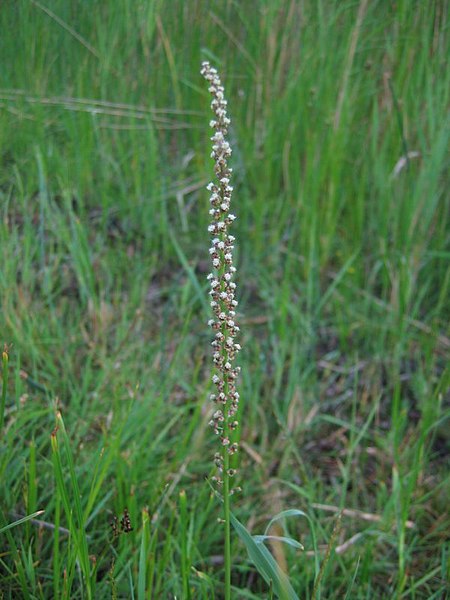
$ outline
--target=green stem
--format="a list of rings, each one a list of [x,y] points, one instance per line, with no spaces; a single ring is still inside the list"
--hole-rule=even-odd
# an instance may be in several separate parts
[[[224,540],[224,600],[231,600],[231,536],[230,501],[230,477],[228,473],[230,466],[230,456],[227,445],[222,448],[223,468],[223,498]],[[230,439],[229,415],[228,417],[229,404],[224,406],[224,415],[225,419],[223,431],[224,438]],[[222,280],[226,271],[224,256],[223,250],[220,257],[221,266],[219,273],[220,280]],[[225,377],[224,393],[228,399],[229,391],[229,386]],[[222,357],[225,362],[227,359],[227,350],[222,346]],[[221,301],[221,310],[226,313],[228,309],[225,302]],[[227,333],[226,326],[222,325],[221,331],[225,337]],[[226,233],[221,235],[222,242],[226,240]]]
[[[8,354],[6,350],[2,353],[2,365],[3,363],[2,376],[3,380],[2,385],[2,389],[0,409],[0,435],[2,431],[4,423],[4,416],[6,404],[6,396],[8,381]]]
[[[224,448],[223,457],[223,466],[224,470],[223,475],[223,497],[224,501],[223,505],[224,513],[224,525],[225,529],[224,536],[224,561],[225,571],[224,576],[225,600],[231,600],[231,543],[230,520],[230,478],[228,474],[229,464],[230,460],[227,448]]]

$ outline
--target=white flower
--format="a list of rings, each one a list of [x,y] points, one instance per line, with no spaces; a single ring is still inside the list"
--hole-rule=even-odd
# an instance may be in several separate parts
[[[228,228],[236,218],[230,211],[230,207],[233,188],[230,184],[232,169],[228,167],[227,161],[233,152],[226,137],[230,120],[227,114],[227,102],[224,96],[224,89],[216,69],[212,68],[206,60],[202,65],[201,73],[208,82],[210,92],[212,96],[211,106],[215,117],[209,122],[214,131],[211,136],[212,146],[211,156],[215,162],[214,170],[218,181],[209,183],[207,188],[210,193],[210,210],[211,222],[207,230],[214,236],[209,252],[214,269],[218,269],[215,275],[208,275],[211,289],[209,293],[212,298],[210,304],[216,318],[209,321],[215,333],[214,340],[211,344],[213,351],[213,360],[217,373],[213,375],[212,380],[217,387],[217,394],[212,394],[211,399],[223,406],[223,410],[215,410],[211,423],[216,434],[220,434],[221,443],[231,455],[237,451],[237,444],[231,442],[226,433],[237,427],[237,421],[232,419],[237,410],[238,397],[235,391],[235,382],[239,369],[233,366],[234,357],[241,347],[235,343],[235,337],[239,329],[234,322],[236,302],[235,297],[236,284],[231,280],[236,270],[232,263],[232,254],[234,237],[228,234]],[[219,474],[223,471],[223,451],[216,453],[215,463]],[[220,476],[215,476],[214,481],[219,485],[223,483]],[[228,477],[234,475],[234,468],[227,472]],[[225,422],[223,427],[218,424]]]

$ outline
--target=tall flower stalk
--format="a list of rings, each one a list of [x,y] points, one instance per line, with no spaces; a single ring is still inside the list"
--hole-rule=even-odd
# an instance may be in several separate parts
[[[236,418],[239,401],[239,394],[236,388],[236,381],[240,368],[234,365],[235,358],[240,349],[240,345],[234,341],[240,329],[235,321],[237,302],[235,298],[236,285],[233,280],[236,269],[233,265],[233,251],[235,238],[229,234],[229,229],[236,217],[230,211],[231,198],[233,189],[230,183],[232,171],[227,162],[232,152],[230,145],[226,138],[230,121],[227,115],[227,102],[224,97],[224,90],[217,72],[208,62],[203,62],[201,73],[209,84],[208,89],[212,96],[211,108],[215,118],[209,122],[214,132],[211,156],[214,160],[215,181],[210,183],[207,188],[210,193],[210,211],[211,221],[208,230],[212,238],[210,252],[213,270],[208,276],[210,283],[211,307],[215,317],[208,322],[216,334],[212,342],[214,370],[212,380],[216,389],[210,397],[215,404],[214,412],[210,424],[220,441],[220,451],[215,454],[214,460],[217,472],[213,478],[223,496],[224,551],[225,575],[225,599],[230,600],[231,596],[230,498],[237,488],[232,489],[231,480],[237,472],[232,466],[231,457],[238,451],[238,444],[231,439],[238,425]]]

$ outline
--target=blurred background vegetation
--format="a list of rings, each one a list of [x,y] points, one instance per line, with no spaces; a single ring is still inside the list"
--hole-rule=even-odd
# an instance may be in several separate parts
[[[204,188],[212,176],[209,97],[199,73],[201,60],[210,60],[220,71],[229,100],[234,179],[242,360],[241,471],[243,491],[233,511],[255,533],[262,533],[269,518],[282,509],[301,508],[313,518],[321,558],[333,532],[337,509],[346,509],[321,586],[323,598],[443,598],[448,591],[449,397],[449,268],[448,117],[450,86],[447,1],[388,1],[278,0],[246,1],[4,0],[0,14],[0,147],[1,341],[9,345],[9,381],[0,451],[0,527],[41,509],[40,523],[29,521],[0,534],[0,587],[4,598],[221,598],[222,551],[218,507],[205,480],[211,469],[215,441],[207,426],[210,371],[208,285],[208,195]],[[273,547],[302,599],[311,597],[316,567],[307,522],[288,524],[306,551]],[[268,598],[268,592],[235,539],[235,598]],[[128,508],[134,531],[114,538],[109,522]],[[54,431],[56,410],[60,410],[67,430]],[[76,523],[64,507],[80,504]],[[179,491],[186,490],[187,508],[180,509]],[[52,430],[60,445],[51,449]]]

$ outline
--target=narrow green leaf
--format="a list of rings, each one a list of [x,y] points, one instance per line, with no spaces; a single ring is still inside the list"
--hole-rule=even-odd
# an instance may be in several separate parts
[[[145,600],[146,596],[147,570],[147,554],[148,550],[149,528],[149,515],[147,510],[143,510],[142,517],[143,524],[141,541],[139,559],[138,586],[138,600]]]
[[[44,510],[40,510],[31,514],[19,519],[18,520],[8,524],[0,529],[0,534],[1,534],[10,529],[17,526],[29,521],[41,515],[45,512]]]
[[[257,569],[268,585],[272,584],[275,594],[280,598],[284,600],[300,600],[291,585],[287,576],[282,570],[269,551],[262,543],[257,543],[245,527],[239,521],[231,512],[230,516],[232,524],[236,532],[245,545],[250,558]]]
[[[205,311],[209,311],[209,306],[207,301],[205,298],[207,297],[204,292],[194,271],[190,265],[181,247],[178,242],[176,237],[172,230],[169,230],[170,238],[180,261],[187,274],[190,281],[196,293],[197,297]]]
[[[299,542],[289,537],[282,536],[268,535],[255,535],[253,537],[256,543],[264,543],[267,541],[278,541],[289,545],[297,549],[304,550],[303,545]]]
[[[282,511],[273,517],[269,522],[265,530],[265,534],[263,535],[268,535],[269,530],[274,523],[280,520],[288,517],[297,516],[301,516],[305,517],[310,522],[310,517],[303,511],[299,509],[287,509],[289,510]]]

